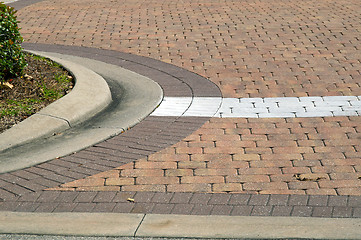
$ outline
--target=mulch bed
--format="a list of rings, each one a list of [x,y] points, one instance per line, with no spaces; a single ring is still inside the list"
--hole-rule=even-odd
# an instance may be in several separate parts
[[[71,75],[63,68],[47,59],[36,57],[26,52],[26,60],[28,64],[22,75],[16,78],[8,79],[4,82],[8,85],[0,85],[0,133],[10,128],[14,125],[25,119],[66,94],[71,90],[74,84],[73,83]]]

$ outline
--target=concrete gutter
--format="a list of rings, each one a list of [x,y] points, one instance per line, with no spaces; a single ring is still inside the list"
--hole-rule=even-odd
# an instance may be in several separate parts
[[[50,57],[45,54],[40,56],[47,57],[60,64],[74,76],[76,82],[72,91],[60,99],[54,102],[25,120],[19,123],[1,134],[0,135],[0,151],[28,143],[36,139],[48,137],[63,131],[89,119],[107,107],[112,100],[110,89],[103,77],[93,71],[78,64],[62,59],[55,57]]]
[[[253,217],[231,216],[203,216],[148,214],[99,213],[33,213],[11,212],[0,212],[0,233],[5,234],[25,234],[48,235],[79,236],[107,236],[130,237],[155,237],[178,238],[206,238],[259,239],[360,239],[361,233],[361,219],[353,219],[290,217]]]

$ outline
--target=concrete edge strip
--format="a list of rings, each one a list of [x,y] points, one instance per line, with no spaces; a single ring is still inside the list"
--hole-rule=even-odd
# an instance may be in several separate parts
[[[255,217],[233,216],[211,216],[144,214],[102,213],[35,213],[13,212],[0,212],[0,233],[5,234],[22,234],[80,236],[108,236],[131,237],[154,237],[189,238],[221,238],[256,239],[312,238],[313,239],[358,239],[361,235],[361,219],[340,219],[318,218],[292,217]]]

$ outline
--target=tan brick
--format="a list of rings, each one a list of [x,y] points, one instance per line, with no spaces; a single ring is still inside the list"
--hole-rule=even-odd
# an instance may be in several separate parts
[[[120,190],[120,186],[83,186],[85,187],[80,187],[76,188],[76,191],[118,191]]]
[[[223,147],[219,147],[205,148],[204,151],[205,154],[231,154],[242,153],[244,152],[243,148],[239,147],[229,146],[225,146]]]
[[[232,156],[230,154],[226,153],[216,153],[212,154],[195,154],[191,155],[191,160],[194,161],[212,161],[227,160],[231,161],[232,160]]]
[[[312,171],[312,172],[317,173],[336,173],[334,172],[343,173],[354,173],[354,168],[351,166],[343,165],[345,166],[319,166],[311,167]]]
[[[338,188],[336,189],[339,196],[340,195],[349,195],[360,196],[361,194],[361,186],[353,188]]]
[[[237,169],[195,169],[194,171],[194,175],[197,176],[216,176],[214,175],[224,176],[237,175]]]
[[[176,153],[179,154],[199,154],[203,153],[203,151],[201,147],[176,147]]]
[[[252,148],[245,148],[245,154],[272,154],[273,152],[271,148],[263,148],[259,147],[256,147]],[[239,150],[238,152],[234,152],[237,153],[241,153]]]
[[[261,154],[261,160],[302,160],[303,158],[301,154],[299,153],[291,153],[273,154],[274,153],[268,154],[263,154],[265,153]]]
[[[267,175],[276,174],[281,174],[281,169],[276,167],[272,167],[268,168],[244,168],[238,169],[238,171],[239,175],[246,174],[257,174],[255,175],[263,174]]]
[[[239,192],[243,191],[242,185],[239,183],[216,183],[214,184],[213,185],[213,192]]]
[[[298,181],[296,182],[290,182],[288,183],[289,189],[294,190],[300,190],[313,189],[317,189],[319,188],[317,182],[309,181]]]
[[[304,190],[297,190],[281,189],[270,189],[268,190],[263,190],[259,191],[259,194],[285,194],[289,195],[287,194],[298,195],[304,195],[306,194]]]
[[[274,147],[273,149],[273,153],[277,154],[290,153],[314,153],[313,148],[311,147]]]
[[[108,186],[115,185],[119,186],[124,185],[130,185],[134,184],[134,178],[121,178],[117,177],[119,178],[107,178],[105,182],[105,185]]]
[[[318,189],[308,189],[306,190],[306,194],[311,195],[338,195],[335,189],[325,188],[322,188]]]
[[[153,185],[130,185],[122,186],[121,189],[123,191],[136,191],[145,192],[143,191],[152,192],[165,192],[166,190],[166,189],[165,185],[157,185],[151,184]]]
[[[226,177],[226,182],[229,183],[237,183],[254,182],[270,182],[270,177],[269,179],[268,175],[245,175],[241,174],[243,175],[229,176]]]
[[[256,142],[254,141],[244,141],[246,140],[231,141],[217,140],[216,143],[216,147],[231,147],[239,148],[248,147],[256,147]]]
[[[159,169],[126,169],[121,171],[121,177],[133,177],[150,176],[163,176],[163,170]]]
[[[319,181],[319,184],[320,188],[355,188],[359,188],[360,186],[361,181],[359,180],[330,180],[328,181]]]
[[[233,155],[233,160],[238,161],[249,161],[260,160],[260,155],[258,154],[248,154],[238,153]]]
[[[210,192],[211,190],[211,184],[205,183],[200,183],[198,184],[171,184],[167,186],[167,191],[170,192]]]
[[[116,168],[117,169],[121,170],[124,169],[133,169],[134,165],[134,162],[130,162],[130,163],[125,164]],[[118,175],[119,177],[119,173],[118,171]],[[139,161],[141,161],[140,159]]]
[[[157,161],[161,162],[166,161],[185,161],[189,160],[189,155],[187,153],[183,154],[157,154],[157,153],[148,156],[148,161],[157,162]]]
[[[247,162],[243,161],[212,161],[208,163],[207,167],[210,168],[218,168],[216,169],[225,168],[248,168],[249,166],[249,164]]]
[[[157,185],[162,184],[175,184],[179,183],[179,178],[177,177],[137,177],[136,180],[136,184],[143,185],[148,185],[153,184]]]
[[[281,160],[279,161],[250,161],[250,167],[253,168],[262,168],[262,167],[266,168],[270,168],[277,167],[275,168],[286,167],[292,167],[292,162],[290,161]]]
[[[87,178],[83,179],[75,180],[75,181],[63,184],[61,186],[66,188],[71,187],[80,187],[97,186],[104,186],[105,179],[103,178]]]
[[[178,169],[191,169],[202,168],[206,168],[206,162],[194,161],[183,161],[178,163]]]
[[[169,170],[165,170],[165,176],[169,177],[180,176],[192,176],[193,174],[193,170],[191,169],[167,169]]]
[[[146,162],[135,162],[135,168],[138,169],[176,169],[177,167],[177,163],[175,162],[152,162],[148,161]]]
[[[281,169],[284,174],[296,174],[307,173],[311,173],[311,168],[309,167],[285,167]]]
[[[254,190],[258,191],[267,190],[281,190],[288,189],[287,183],[279,182],[250,182],[248,183],[244,183],[243,185],[243,189],[246,190]]]
[[[185,176],[181,177],[181,182],[182,184],[189,183],[224,183],[224,177],[222,176]]]

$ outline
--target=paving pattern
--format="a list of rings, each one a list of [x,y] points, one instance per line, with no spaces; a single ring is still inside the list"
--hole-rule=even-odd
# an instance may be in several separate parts
[[[361,47],[360,36],[361,9],[358,1],[303,1],[262,0],[162,1],[95,1],[81,0],[75,5],[68,0],[39,2],[21,9],[19,13],[23,35],[29,46],[96,58],[133,70],[164,85],[166,100],[175,102],[190,111],[189,104],[195,102],[194,109],[198,111],[201,101],[216,100],[204,112],[217,112],[221,102],[260,99],[265,103],[270,99],[277,98],[276,106],[286,100],[292,114],[292,99],[321,99],[321,102],[314,101],[310,107],[323,104],[330,109],[327,99],[336,104],[326,115],[315,115],[319,109],[313,109],[311,116],[297,115],[266,118],[247,116],[229,116],[237,107],[226,107],[221,116],[213,118],[208,113],[197,117],[184,115],[184,111],[175,111],[175,116],[153,115],[126,133],[73,155],[16,172],[1,175],[1,210],[22,211],[87,211],[241,215],[340,217],[361,217],[361,121],[357,111],[337,116],[334,112],[345,112],[360,95]],[[269,113],[272,107],[261,103]],[[205,85],[205,78],[214,83]],[[184,98],[185,102],[180,102],[175,98]]]

